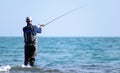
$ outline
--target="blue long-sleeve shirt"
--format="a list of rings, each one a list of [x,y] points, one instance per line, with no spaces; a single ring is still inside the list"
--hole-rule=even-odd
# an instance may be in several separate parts
[[[41,28],[36,27],[38,26],[34,26],[31,24],[27,24],[27,26],[23,27],[24,36],[24,40],[25,44],[36,44],[37,39],[36,41],[37,38],[36,37],[37,33],[41,33],[42,29],[41,31]],[[28,39],[31,35],[28,36],[28,38],[26,33],[30,33],[28,32],[32,33],[33,36],[32,39]],[[30,30],[28,30],[29,28],[30,26]],[[31,29],[32,29],[32,30],[31,31]]]
[[[28,26],[32,26],[34,30],[33,33],[35,37],[37,35],[37,33],[41,33],[42,31],[42,29],[37,27],[37,26],[31,24],[27,24],[27,26],[23,27],[23,32],[26,32],[27,31],[26,27]]]

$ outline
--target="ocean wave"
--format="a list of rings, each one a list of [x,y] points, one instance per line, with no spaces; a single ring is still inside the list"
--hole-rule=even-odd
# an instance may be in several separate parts
[[[0,73],[119,73],[120,72],[120,68],[119,67],[117,68],[110,66],[96,65],[83,65],[80,67],[64,67],[60,68],[56,67],[57,68],[53,67],[49,68],[51,67],[34,67],[21,65],[15,66],[11,66],[7,65],[5,66],[0,66]]]

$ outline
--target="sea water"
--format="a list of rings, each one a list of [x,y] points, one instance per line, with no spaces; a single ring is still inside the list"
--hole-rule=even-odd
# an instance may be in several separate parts
[[[35,67],[25,66],[23,65],[24,61],[24,42],[23,37],[0,37],[0,73],[120,73],[120,37],[39,37],[38,40],[37,57],[36,55]]]

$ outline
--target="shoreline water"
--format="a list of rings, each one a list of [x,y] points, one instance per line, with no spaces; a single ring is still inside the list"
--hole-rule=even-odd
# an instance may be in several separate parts
[[[106,66],[98,65],[100,66],[94,65],[88,66],[90,65],[86,66],[88,65],[84,65],[78,68],[73,67],[69,68],[49,68],[45,67],[47,68],[43,67],[44,68],[40,67],[33,67],[25,66],[27,67],[23,66],[25,67],[21,66],[14,66],[12,67],[8,65],[1,68],[0,66],[0,73],[116,73],[120,72],[120,68],[118,68],[114,67],[114,68],[110,66]]]

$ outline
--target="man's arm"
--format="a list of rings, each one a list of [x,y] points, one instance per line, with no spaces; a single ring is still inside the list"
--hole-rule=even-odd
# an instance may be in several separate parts
[[[40,25],[40,27],[35,26],[35,27],[37,31],[37,33],[41,33],[42,31],[42,27],[44,27],[44,25]]]

